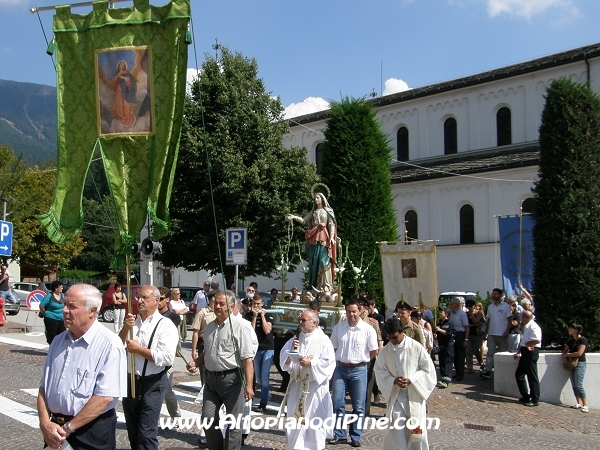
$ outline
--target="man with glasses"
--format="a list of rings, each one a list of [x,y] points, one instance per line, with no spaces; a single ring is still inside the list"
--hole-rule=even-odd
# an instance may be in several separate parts
[[[174,370],[172,366],[167,373],[169,383],[168,381],[164,399],[169,415],[173,418],[182,416],[178,405],[177,398],[172,388],[173,376]],[[168,306],[170,299],[170,289],[165,287],[159,288],[160,296],[158,306],[159,313],[171,320],[176,327],[179,327],[181,320],[180,316],[169,310]],[[181,344],[179,341],[177,348],[177,352],[180,352],[181,348]],[[174,428],[178,428],[177,423]]]
[[[427,436],[425,424],[426,412],[426,401],[436,385],[436,377],[435,368],[425,348],[415,340],[406,337],[403,331],[405,327],[397,317],[389,320],[384,324],[388,342],[378,356],[374,369],[378,384],[388,402],[386,413],[391,429],[387,427],[383,428],[384,440],[383,450],[402,450],[412,448],[412,444],[420,442],[420,448],[428,448]],[[419,426],[411,430],[406,428],[408,423],[411,427],[416,419]]]
[[[332,401],[329,391],[329,381],[333,375],[335,368],[335,352],[330,340],[318,325],[319,320],[318,313],[309,309],[301,313],[299,320],[300,330],[299,336],[292,337],[281,350],[280,357],[283,369],[289,372],[292,379],[279,412],[287,405],[287,418],[294,418],[299,426],[302,422],[308,424],[316,418],[320,418],[324,426],[320,427],[312,427],[292,426],[286,427],[286,435],[289,449],[298,450],[321,450],[325,448],[326,438],[332,438],[332,426],[326,427],[325,420],[333,417],[333,408]]]
[[[198,290],[191,302],[191,310],[198,312],[204,308],[208,307],[208,297],[207,295],[210,290],[210,281],[206,280],[203,285],[202,289]]]
[[[254,397],[252,381],[254,375],[252,360],[254,354],[251,330],[242,324],[230,314],[235,302],[235,295],[230,291],[217,291],[214,303],[216,319],[208,324],[205,334],[205,350],[200,356],[186,366],[189,372],[194,372],[197,367],[206,366],[206,381],[204,389],[202,415],[206,419],[213,418],[217,425],[220,421],[220,407],[225,404],[226,413],[236,418],[241,417],[245,401],[250,400]],[[205,430],[208,449],[240,449],[242,440],[242,430],[236,427],[230,428],[224,438],[220,428],[214,425]],[[241,367],[237,364],[241,361]]]
[[[137,317],[132,314],[127,315],[122,329],[118,335],[126,345],[127,350],[134,355],[135,363],[134,368],[130,367],[130,360],[128,359],[128,372],[134,373],[135,383],[135,398],[131,394],[131,388],[128,386],[128,395],[122,401],[129,441],[132,449],[158,449],[157,433],[161,407],[163,402],[167,385],[169,381],[167,373],[173,364],[179,339],[179,333],[172,321],[162,316],[158,309],[158,305],[161,297],[158,288],[147,285],[141,287],[138,292],[138,309],[139,313]],[[131,328],[133,332],[133,339],[129,339],[129,332]],[[128,374],[128,385],[131,383],[131,375]]]
[[[111,450],[116,448],[116,429],[117,419],[115,409],[119,398],[127,395],[126,358],[122,343],[116,335],[98,322],[97,315],[102,303],[101,294],[95,287],[83,284],[76,284],[67,291],[64,302],[63,315],[67,330],[56,337],[49,348],[38,393],[37,406],[40,425],[46,446],[53,448],[62,448],[66,440],[73,449],[88,448]]]

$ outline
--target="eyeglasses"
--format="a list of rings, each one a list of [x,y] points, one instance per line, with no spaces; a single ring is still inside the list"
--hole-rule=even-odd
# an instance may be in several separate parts
[[[204,286],[210,286],[210,283],[205,283]]]
[[[298,320],[300,323],[309,321],[311,319],[300,319]]]
[[[248,293],[255,292],[255,290],[253,289],[248,289],[247,291]]]

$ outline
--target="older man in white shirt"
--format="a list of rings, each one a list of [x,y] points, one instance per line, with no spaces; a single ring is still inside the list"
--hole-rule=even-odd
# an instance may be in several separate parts
[[[541,346],[542,336],[542,332],[539,326],[533,319],[533,314],[529,311],[524,311],[522,315],[522,322],[524,326],[520,349],[513,357],[519,360],[515,375],[516,380],[521,396],[519,401],[530,407],[538,406],[540,394],[540,386],[537,369],[537,363],[539,356],[539,350]],[[527,389],[527,383],[529,386],[529,393]],[[527,382],[524,381],[527,376]]]
[[[94,286],[78,284],[71,287],[65,296],[64,319],[67,330],[54,339],[49,349],[40,384],[37,405],[40,427],[46,444],[51,448],[62,448],[66,440],[73,449],[92,448],[103,450],[111,450],[116,448],[115,430],[116,426],[116,416],[115,407],[119,398],[126,395],[126,358],[122,343],[116,335],[100,324],[97,320],[97,315],[102,303],[101,294]]]
[[[173,364],[179,339],[179,333],[173,322],[162,315],[157,308],[160,300],[160,293],[157,287],[147,285],[141,287],[138,293],[138,317],[128,313],[119,336],[126,345],[127,350],[134,355],[135,367],[128,367],[128,371],[134,373],[135,383],[135,397],[131,396],[131,386],[128,387],[129,394],[122,402],[126,421],[126,425],[131,448],[158,449],[158,442],[157,435],[160,412],[167,386],[169,382],[168,371]],[[133,332],[133,339],[128,339],[130,328]],[[128,384],[131,384],[131,375],[128,375]]]

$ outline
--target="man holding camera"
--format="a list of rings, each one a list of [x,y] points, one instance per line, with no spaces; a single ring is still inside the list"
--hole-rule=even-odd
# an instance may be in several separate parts
[[[257,385],[260,386],[261,394],[258,409],[265,412],[270,394],[269,390],[270,388],[269,382],[270,368],[272,364],[274,355],[274,342],[273,327],[274,317],[266,312],[262,296],[258,293],[255,293],[252,300],[252,310],[246,314],[246,319],[250,321],[257,336],[259,345],[254,360],[254,369]]]

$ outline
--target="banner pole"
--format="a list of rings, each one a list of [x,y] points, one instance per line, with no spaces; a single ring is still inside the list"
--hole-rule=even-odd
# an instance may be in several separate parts
[[[130,271],[131,267],[130,255],[128,252],[126,255],[126,266],[127,288],[127,308],[128,314],[133,314],[132,305],[131,275]],[[135,385],[135,355],[129,351],[130,365],[131,369],[130,374],[131,398],[136,398]],[[129,339],[133,341],[133,328],[129,328]]]
[[[33,7],[29,9],[32,14],[37,12],[44,11],[55,10],[59,6],[69,6],[70,8],[87,6],[91,6],[96,2],[88,1],[86,2],[76,3],[68,5],[59,5],[49,6]],[[120,2],[131,1],[133,0],[109,0],[109,6],[114,3]]]

